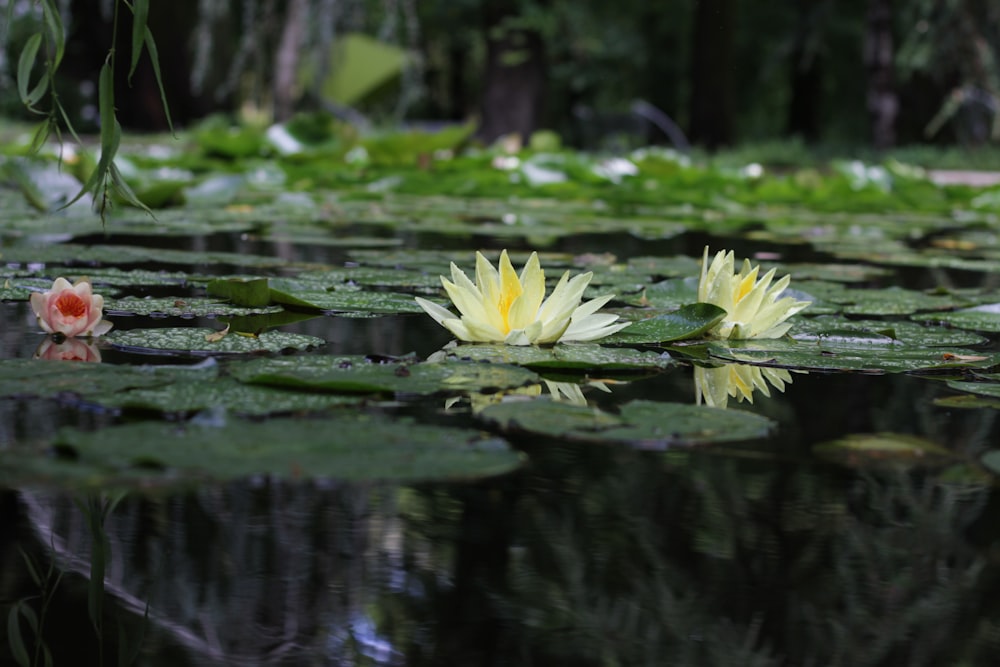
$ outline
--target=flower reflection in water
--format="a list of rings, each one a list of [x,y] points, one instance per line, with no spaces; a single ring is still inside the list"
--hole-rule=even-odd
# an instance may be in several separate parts
[[[610,393],[608,381],[596,380],[590,380],[582,384],[571,382],[554,381],[543,379],[541,384],[535,384],[505,391],[488,394],[480,393],[471,393],[466,396],[453,397],[445,400],[445,410],[451,409],[467,398],[472,412],[477,413],[490,405],[512,400],[530,400],[544,395],[543,388],[547,390],[551,400],[583,406],[587,406],[587,400],[584,394],[584,388],[592,387],[603,392]]]
[[[35,351],[34,358],[48,360],[64,361],[101,362],[101,354],[96,344],[75,338],[63,338],[59,340],[52,336],[47,336]]]
[[[791,373],[786,369],[756,366],[744,364],[726,364],[721,366],[709,368],[695,366],[694,373],[696,401],[699,406],[702,402],[711,407],[726,408],[730,397],[736,398],[740,402],[745,400],[752,405],[754,391],[760,391],[765,397],[770,397],[770,386],[783,393],[786,385],[792,383]]]

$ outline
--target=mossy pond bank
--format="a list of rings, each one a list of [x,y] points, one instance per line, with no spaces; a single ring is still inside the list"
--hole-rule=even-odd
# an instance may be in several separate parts
[[[331,153],[231,161],[198,146],[178,155],[136,150],[126,171],[139,194],[160,205],[155,218],[124,208],[103,223],[85,210],[57,211],[45,198],[72,187],[52,161],[4,157],[0,355],[0,595],[9,624],[0,664],[51,650],[55,663],[169,665],[327,664],[448,665],[988,665],[1000,643],[996,474],[1000,471],[1000,292],[1000,190],[935,186],[907,165],[844,165],[772,176],[754,169],[723,171],[690,166],[668,152],[648,151],[613,160],[566,153],[444,155],[394,163],[371,149],[363,163]],[[471,271],[477,249],[494,259],[506,247],[517,267],[536,249],[551,282],[564,271],[595,273],[587,295],[617,294],[607,309],[637,324],[600,342],[539,347],[458,344],[414,303],[414,295],[447,304],[439,279],[453,262]],[[795,297],[812,301],[784,339],[729,343],[693,337],[700,258],[706,244],[790,274]],[[58,276],[90,278],[115,329],[95,341],[53,341],[40,331],[27,299]],[[718,382],[758,379],[754,400],[696,405],[696,376]]]

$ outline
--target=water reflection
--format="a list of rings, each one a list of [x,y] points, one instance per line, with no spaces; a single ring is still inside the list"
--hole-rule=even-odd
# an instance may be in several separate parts
[[[90,341],[74,338],[63,338],[59,340],[50,335],[45,337],[35,352],[34,358],[39,359],[63,361],[102,362],[101,354],[97,345]]]
[[[720,456],[707,449],[662,454],[604,447],[548,444],[531,449],[531,464],[516,475],[468,484],[278,484],[258,480],[171,497],[126,499],[109,515],[103,529],[111,555],[105,583],[114,618],[137,620],[149,606],[143,665],[676,665],[707,666],[991,664],[1000,621],[996,600],[999,568],[991,554],[1000,537],[991,518],[996,501],[988,485],[945,482],[934,474],[895,469],[847,475],[816,463]],[[65,495],[23,491],[0,495],[6,517],[19,517],[0,539],[0,561],[7,563],[0,599],[18,600],[32,593],[17,546],[41,563],[50,558],[71,574],[53,607],[60,620],[48,629],[47,641],[73,664],[84,664],[80,644],[68,655],[64,638],[91,632],[79,583],[90,573],[92,535],[81,505]],[[104,639],[110,653],[119,637],[109,620]]]
[[[465,395],[447,399],[444,404],[446,411],[467,403],[474,415],[488,406],[511,400],[530,400],[547,394],[552,401],[565,402],[575,405],[586,406],[588,402],[584,392],[584,388],[591,388],[607,393],[612,393],[609,385],[612,381],[602,380],[588,380],[583,383],[559,381],[543,379],[541,383],[492,393],[472,392]]]
[[[791,384],[792,380],[790,372],[785,369],[733,363],[714,367],[695,366],[694,371],[696,401],[699,405],[703,403],[711,407],[726,408],[730,397],[734,398],[739,402],[746,401],[752,404],[754,400],[753,392],[758,391],[766,397],[770,397],[770,386],[783,393],[786,385]]]

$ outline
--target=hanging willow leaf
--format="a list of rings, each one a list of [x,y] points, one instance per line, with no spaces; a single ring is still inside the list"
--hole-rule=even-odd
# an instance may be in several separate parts
[[[59,66],[63,58],[65,50],[65,32],[60,11],[56,5],[54,0],[43,0],[42,4],[43,10],[43,19],[51,37],[52,42],[55,48],[55,52],[49,67],[50,74],[54,74],[55,71]]]
[[[137,66],[140,57],[143,44],[146,35],[149,4],[148,0],[133,0],[132,7],[133,17],[132,38],[131,61],[128,77],[130,83]]]
[[[29,92],[30,75],[35,63],[38,51],[41,46],[43,35],[37,32],[28,39],[19,57],[17,73],[17,83],[18,93],[22,103],[30,110],[35,111],[34,106],[39,100],[44,91],[38,92],[39,88],[43,83],[47,83],[47,75],[44,75],[37,86]]]
[[[162,78],[159,61],[158,51],[152,34],[147,27],[145,31],[144,41],[150,56],[151,64],[153,68],[155,78],[159,89],[161,101],[167,122],[172,134],[174,130]]]

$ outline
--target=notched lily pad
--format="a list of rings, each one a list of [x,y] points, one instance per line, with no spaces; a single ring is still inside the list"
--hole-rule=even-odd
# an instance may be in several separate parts
[[[956,348],[933,348],[905,346],[890,338],[874,334],[861,338],[855,333],[851,337],[802,342],[789,339],[720,342],[708,344],[706,348],[710,357],[729,362],[747,363],[802,370],[858,372],[873,374],[904,372],[918,372],[968,368],[987,368],[1000,363],[1000,353]]]
[[[107,314],[128,314],[157,317],[173,317],[190,318],[194,317],[241,316],[275,314],[284,311],[280,306],[246,307],[238,306],[206,298],[156,298],[124,297],[119,299],[105,299],[105,310]]]
[[[433,355],[431,359],[451,359],[513,364],[530,368],[582,372],[592,370],[633,373],[665,370],[677,363],[666,353],[607,347],[592,343],[560,343],[552,347],[518,346],[495,344],[459,344],[446,347]]]
[[[848,341],[856,336],[859,343],[866,338],[869,343],[876,343],[876,339],[881,338],[912,346],[925,346],[932,347],[977,345],[986,341],[983,337],[964,331],[959,331],[940,326],[924,325],[909,321],[861,320],[853,320],[838,316],[798,317],[790,334],[796,340],[806,342],[829,342],[837,340]]]
[[[665,449],[675,446],[688,446],[751,440],[766,437],[775,425],[772,421],[759,415],[739,410],[729,410],[695,405],[638,400],[623,404],[618,415],[588,407],[540,399],[525,401],[512,401],[486,407],[477,416],[506,434],[527,434],[570,441],[630,446],[643,449]]]
[[[927,465],[940,464],[954,458],[953,454],[945,448],[924,438],[907,434],[891,433],[855,433],[833,441],[816,445],[813,449],[815,456],[854,467],[862,467],[890,463],[921,463]]]
[[[938,323],[944,323],[957,328],[983,332],[994,333],[1000,332],[1000,303],[993,303],[953,312],[914,316],[913,319]]]
[[[179,378],[192,380],[215,376],[215,369],[189,369],[181,367],[121,366],[105,364],[27,359],[10,359],[0,361],[0,396],[15,397],[53,398],[71,394],[99,403],[101,396],[123,392],[135,388],[145,388],[168,384]]]
[[[255,475],[266,475],[284,479],[403,480],[408,481],[483,477],[507,472],[519,466],[523,458],[498,437],[484,437],[480,431],[420,424],[406,418],[342,412],[325,418],[300,419],[278,418],[262,421],[248,421],[222,415],[212,420],[184,423],[144,422],[113,426],[95,432],[63,429],[53,444],[73,457],[32,466],[0,464],[0,481],[17,483],[58,481],[67,476],[79,478],[79,469],[87,470],[86,487],[189,484],[200,479],[221,481]]]
[[[230,372],[242,382],[323,391],[346,393],[394,393],[426,395],[440,393],[458,393],[492,391],[519,387],[540,382],[540,377],[530,370],[512,365],[450,361],[441,363],[400,360],[377,363],[360,356],[338,357],[311,355],[291,358],[262,359],[230,366]]]
[[[267,331],[255,336],[230,333],[215,340],[221,332],[209,328],[186,328],[136,329],[125,331],[113,331],[105,337],[112,346],[125,351],[156,354],[183,354],[200,356],[266,353],[277,353],[288,350],[304,350],[324,345],[324,339],[311,336],[275,331]]]
[[[259,417],[279,414],[320,411],[347,404],[358,404],[363,397],[299,391],[289,391],[277,388],[246,384],[227,377],[222,378],[181,381],[159,386],[133,389],[99,397],[98,401],[101,405],[124,409],[170,413],[192,413],[210,409],[223,408],[234,414]]]
[[[606,344],[650,344],[682,340],[701,336],[719,322],[726,316],[726,311],[718,306],[706,303],[696,303],[683,306],[676,310],[633,322],[626,329],[600,340]]]

